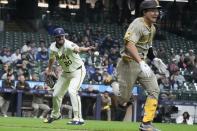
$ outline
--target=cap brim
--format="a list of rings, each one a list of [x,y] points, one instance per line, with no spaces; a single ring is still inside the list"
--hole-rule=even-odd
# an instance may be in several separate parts
[[[60,36],[65,36],[67,34],[60,34],[62,35],[58,34],[60,35],[54,35],[55,37]]]

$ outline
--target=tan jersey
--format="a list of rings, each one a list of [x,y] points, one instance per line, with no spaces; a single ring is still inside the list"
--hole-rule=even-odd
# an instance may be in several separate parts
[[[60,65],[61,65],[64,72],[72,72],[76,70],[81,66],[83,65],[81,64],[84,64],[78,53],[74,52],[74,48],[80,48],[76,44],[70,41],[65,39],[65,44],[64,42],[63,48],[62,46],[59,50],[56,46],[56,42],[53,42],[50,47],[50,58],[56,58],[56,59]]]
[[[129,26],[124,37],[125,43],[129,42],[134,43],[138,50],[140,57],[145,59],[148,52],[148,48],[149,49],[151,45],[152,47],[152,42],[155,32],[155,28],[153,24],[150,28],[144,21],[144,18],[140,17],[141,18],[136,18]],[[127,51],[125,49],[125,54],[127,54],[129,55]]]
[[[102,106],[112,105],[111,104],[111,99],[112,98],[108,97],[107,98],[103,96],[101,97],[102,101]]]

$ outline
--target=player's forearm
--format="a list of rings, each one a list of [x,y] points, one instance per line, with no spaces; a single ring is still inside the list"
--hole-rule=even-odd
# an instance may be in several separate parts
[[[128,42],[126,45],[126,47],[129,52],[129,53],[134,60],[139,63],[141,60],[142,62],[140,55],[139,57],[139,53],[136,47],[133,43]]]
[[[53,59],[49,59],[48,65],[48,69],[51,70],[52,70],[52,66],[55,60]]]
[[[79,52],[86,52],[92,49],[89,47],[79,47]]]

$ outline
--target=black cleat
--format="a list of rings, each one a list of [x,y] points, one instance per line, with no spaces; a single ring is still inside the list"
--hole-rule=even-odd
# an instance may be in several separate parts
[[[61,114],[58,118],[55,118],[49,117],[43,120],[45,121],[42,122],[47,123],[51,123],[56,120],[59,120],[61,118]]]

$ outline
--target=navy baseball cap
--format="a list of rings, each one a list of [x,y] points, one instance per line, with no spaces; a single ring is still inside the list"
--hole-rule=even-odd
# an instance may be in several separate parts
[[[53,33],[55,37],[58,36],[62,36],[66,35],[66,34],[63,28],[55,28],[53,32]]]

